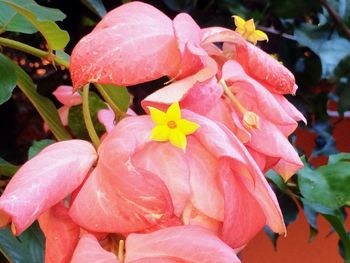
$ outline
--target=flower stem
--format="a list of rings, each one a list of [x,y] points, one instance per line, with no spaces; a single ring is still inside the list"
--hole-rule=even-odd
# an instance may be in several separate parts
[[[83,105],[82,103],[84,121],[89,135],[92,141],[92,142],[96,149],[99,147],[100,143],[100,141],[93,124],[90,113],[89,104],[89,84],[88,84],[83,87]]]
[[[109,105],[112,109],[115,114],[115,116],[116,122],[117,122],[122,119],[126,115],[116,104],[109,95],[105,87],[100,84],[96,83],[94,83],[94,85],[98,91],[105,100]]]
[[[32,55],[49,60],[51,62],[56,63],[67,68],[69,68],[69,63],[66,61],[56,56],[50,52],[41,50],[31,46],[18,41],[13,40],[1,37],[0,38],[0,46],[4,46],[19,50]]]

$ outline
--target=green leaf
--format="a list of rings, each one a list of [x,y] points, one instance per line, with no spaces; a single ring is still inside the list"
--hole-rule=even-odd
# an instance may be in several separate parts
[[[97,15],[102,18],[106,13],[106,10],[101,0],[81,0],[89,9]]]
[[[39,227],[37,223],[35,223],[25,231],[18,237],[13,236],[9,228],[4,228],[0,230],[0,249],[2,253],[10,262],[17,263],[44,263],[44,256],[45,240],[44,236]]]
[[[19,66],[15,64],[14,65],[17,77],[17,85],[31,102],[37,110],[41,116],[47,124],[54,135],[58,140],[64,140],[71,139],[70,135],[63,126],[58,114],[57,110],[52,102],[47,98],[39,94],[36,90],[36,88],[32,80],[28,74]]]
[[[8,162],[2,158],[0,158],[0,175],[7,176],[9,177],[16,173],[16,172],[19,168],[19,167]]]
[[[301,199],[303,207],[303,210],[306,217],[307,221],[309,224],[309,237],[308,242],[311,243],[314,239],[318,233],[317,221],[318,213],[313,207],[312,205],[306,202],[302,202],[306,199]]]
[[[46,139],[38,141],[33,141],[33,142],[30,148],[29,147],[28,155],[28,159],[30,159],[34,157],[36,155],[42,150],[49,145],[55,142],[55,141],[49,139]]]
[[[320,29],[316,26],[307,24],[302,24],[299,28],[295,29],[294,34],[299,44],[306,47],[310,48],[313,52],[319,56],[321,60],[322,66],[323,77],[328,77],[333,75],[334,70],[340,61],[350,54],[350,42],[346,39],[341,37],[335,33],[332,34],[331,38],[329,38],[330,32],[327,30]]]
[[[281,176],[276,173],[275,171],[271,170],[269,170],[265,175],[268,179],[272,181],[282,192],[284,192],[288,190],[288,188],[286,184],[283,180]]]
[[[346,161],[350,162],[350,153],[340,153],[338,154],[330,155],[328,160],[328,164],[334,164],[339,162]]]
[[[350,200],[350,162],[338,162],[338,163],[322,166],[317,169],[317,171],[326,181],[328,185],[336,200],[336,203],[339,207],[344,205],[348,201]]]
[[[16,85],[17,79],[15,69],[12,62],[7,58],[1,54],[0,55],[0,105],[2,104],[11,98],[13,89],[17,86]]]
[[[83,112],[82,109],[82,105],[78,105],[70,108],[68,116],[68,124],[70,128],[73,135],[78,138],[86,140],[89,140],[90,138],[84,122]],[[105,131],[104,126],[98,121],[97,114],[100,109],[107,109],[107,106],[101,98],[97,94],[93,92],[89,92],[89,105],[91,117],[96,131],[100,137]]]
[[[338,162],[338,163],[321,166],[317,170],[313,170],[305,163],[304,168],[298,171],[298,182],[301,193],[306,200],[312,203],[317,203],[332,209],[336,209],[342,206],[350,200],[350,162]]]
[[[61,65],[65,66],[66,68],[70,68],[69,67],[70,56],[68,54],[61,50],[56,50],[55,52],[57,64],[58,62]]]
[[[126,112],[129,106],[130,100],[130,95],[128,92],[127,88],[123,86],[118,86],[107,84],[103,85],[102,85],[105,91],[109,96],[113,102],[121,111]]]
[[[32,0],[0,0],[3,3],[9,6],[28,20],[34,27],[38,29],[46,40],[49,48],[49,50],[62,49],[66,46],[69,41],[69,35],[67,31],[61,30],[58,26],[53,20],[62,20],[65,16],[61,11],[40,6]]]
[[[345,227],[344,220],[340,213],[338,215],[334,215],[322,214],[322,215],[332,226],[338,234],[342,242],[342,243],[344,250],[344,256],[345,262],[350,262],[350,238],[347,232]]]
[[[18,13],[12,8],[3,3],[0,3],[0,33],[6,31],[18,32],[23,33],[31,34],[37,32],[37,30],[32,24],[28,23],[27,19]]]

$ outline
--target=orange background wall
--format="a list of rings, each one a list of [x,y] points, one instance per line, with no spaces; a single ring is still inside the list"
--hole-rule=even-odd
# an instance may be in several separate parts
[[[288,233],[286,238],[280,237],[277,244],[277,251],[274,251],[272,243],[263,230],[255,239],[254,238],[242,252],[240,256],[243,263],[342,263],[343,261],[338,252],[338,237],[336,233],[330,234],[331,227],[326,220],[319,216],[318,221],[319,232],[315,239],[312,243],[308,243],[309,233],[309,227],[303,212],[298,217],[297,221],[288,226]],[[335,118],[331,120],[334,126],[333,134],[336,139],[337,148],[341,151],[350,152],[350,119],[341,120]],[[305,151],[306,155],[309,156],[313,147],[315,146],[314,140],[317,136],[304,129],[300,128],[297,131],[297,146]],[[326,163],[327,157],[319,157],[311,161],[316,166],[321,165]],[[347,224],[347,230],[350,231],[350,221],[348,217]],[[350,214],[350,209],[347,213]]]

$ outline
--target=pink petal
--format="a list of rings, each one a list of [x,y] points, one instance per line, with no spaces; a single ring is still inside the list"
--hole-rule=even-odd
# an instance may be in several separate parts
[[[251,140],[249,144],[248,144],[252,149],[270,157],[280,158],[284,165],[279,165],[279,171],[285,180],[287,180],[293,175],[301,168],[304,166],[298,155],[296,151],[284,134],[270,122],[262,118],[260,120],[260,127],[252,132]]]
[[[75,250],[71,263],[117,263],[119,262],[117,258],[114,254],[103,249],[100,245],[97,240],[93,235],[89,234],[86,234],[81,237],[79,242]]]
[[[297,109],[296,109],[294,105],[288,101],[285,97],[277,94],[273,94],[273,95],[275,98],[290,117],[294,119],[296,121],[303,121],[306,125],[307,123],[307,122],[305,118],[301,112]]]
[[[40,228],[41,228],[45,235],[46,242],[45,249],[45,263],[69,263],[79,239],[80,230],[79,226],[74,223],[71,219],[68,214],[68,208],[65,207],[62,202],[51,208],[39,217]]]
[[[129,235],[126,241],[126,249],[125,262],[127,263],[166,262],[193,262],[210,263],[215,262],[226,263],[233,263],[240,262],[232,249],[223,242],[215,235],[211,232],[201,227],[195,226],[180,226],[178,227],[172,227],[164,229],[148,234],[133,234]],[[164,258],[164,262],[160,260]]]
[[[194,138],[191,135],[188,139],[188,145],[186,151],[186,155],[191,173],[190,181],[192,190],[192,204],[200,211],[207,216],[222,222],[224,218],[224,199],[221,187],[219,182],[217,179],[217,172],[219,169],[218,160],[209,152]]]
[[[132,162],[135,167],[146,170],[154,174],[157,174],[164,182],[169,190],[173,202],[175,215],[181,216],[183,210],[190,198],[191,191],[190,184],[190,172],[184,152],[180,149],[168,143],[150,142],[139,151],[136,152],[132,157]]]
[[[214,106],[218,101],[222,94],[222,87],[218,85],[215,76],[217,69],[215,61],[208,57],[207,66],[193,75],[173,83],[151,94],[142,101],[142,106],[146,111],[148,106],[152,106],[161,109],[166,109],[171,104],[176,101],[179,101],[182,108],[186,108],[199,113],[203,113],[208,112],[210,108]]]
[[[168,220],[173,216],[173,208],[171,198],[165,185],[158,176],[145,170],[139,169],[132,164],[131,159],[132,155],[148,141],[150,132],[153,125],[149,117],[129,117],[122,120],[105,139],[101,144],[99,148],[99,161],[97,167],[91,175],[86,181],[74,201],[70,210],[70,214],[74,221],[83,227],[91,231],[100,232],[126,233],[145,230],[158,224],[162,224]]]
[[[110,107],[108,104],[108,109],[102,109],[98,111],[97,115],[99,122],[103,124],[108,134],[109,133],[110,133],[114,127],[115,125],[115,115],[113,111]]]
[[[231,30],[217,27],[209,28],[202,30],[202,42],[205,44],[216,42],[226,42],[234,44],[226,46],[232,48],[229,52],[234,55],[234,59],[238,61],[249,75],[264,85],[265,88],[274,93],[283,94],[295,94],[297,87],[295,83],[295,79],[293,75],[289,70],[276,60],[259,48],[246,41],[237,33]],[[224,49],[224,54],[229,51]]]
[[[266,222],[266,218],[256,196],[249,192],[244,182],[251,184],[248,178],[239,173],[239,168],[233,176],[232,173],[239,164],[232,165],[230,159],[226,158],[220,162],[220,177],[225,199],[225,214],[222,232],[222,239],[229,245],[234,248],[238,248],[247,244],[262,228]]]
[[[246,143],[250,141],[250,133],[244,127],[241,122],[241,120],[235,110],[233,110],[230,104],[231,102],[224,99],[222,99],[218,101],[218,102],[210,111],[205,114],[206,117],[215,121],[223,124],[237,136],[241,142]]]
[[[251,185],[245,184],[250,193],[254,196],[260,205],[266,217],[267,223],[274,232],[281,233],[285,233],[285,227],[280,209],[276,197],[259,168],[240,141],[223,125],[214,123],[214,122],[206,118],[186,110],[183,110],[183,117],[191,121],[198,123],[200,127],[194,135],[206,149],[210,152],[217,158],[227,157],[231,159],[234,167],[234,164],[241,164],[240,167],[246,167],[240,170],[241,176],[246,176],[251,179]]]
[[[79,105],[82,103],[82,98],[78,92],[74,92],[72,87],[70,86],[60,85],[53,93],[53,94],[57,99],[59,102],[66,106],[70,106]]]
[[[70,67],[71,74],[74,88],[76,89],[89,82],[105,84],[125,85],[127,86],[157,79],[163,76],[176,76],[179,70],[181,61],[180,54],[174,34],[172,21],[165,15],[157,9],[147,4],[139,2],[131,2],[115,9],[108,13],[90,34],[81,39],[72,52]]]
[[[0,208],[3,214],[7,214],[9,220],[11,219],[15,227],[15,234],[18,235],[35,221],[37,217],[63,199],[81,184],[97,158],[95,150],[91,144],[85,141],[79,140],[70,140],[52,144],[40,152],[37,156],[25,163],[13,177],[0,198]]]
[[[68,119],[69,111],[71,106],[63,106],[58,109],[58,113],[61,121],[64,126],[67,126],[68,124]]]
[[[236,96],[247,110],[252,111],[256,113],[260,116],[262,116],[269,120],[275,124],[279,124],[287,127],[291,130],[295,129],[297,125],[296,121],[288,115],[273,95],[260,84],[253,79],[248,76],[243,69],[240,64],[233,60],[228,60],[230,61],[226,62],[222,70],[224,79],[231,82],[235,90]]]
[[[174,17],[173,23],[174,27],[175,35],[178,41],[182,57],[181,65],[182,64],[181,70],[181,74],[175,78],[181,79],[188,76],[196,72],[203,67],[203,64],[200,57],[208,55],[200,47],[200,28],[192,18],[188,14],[182,13]]]
[[[63,125],[66,126],[68,125],[68,119],[69,111],[71,106],[62,106],[57,110],[59,115],[59,117]],[[44,121],[43,128],[45,132],[48,132],[50,130],[47,124]]]
[[[236,55],[235,59],[240,63],[251,76],[260,82],[270,91],[274,93],[281,94],[295,94],[297,89],[294,76],[289,70],[278,61],[263,51],[259,48],[249,43],[244,47],[239,45],[236,50]]]
[[[195,207],[192,203],[188,203],[183,212],[182,217],[183,225],[187,225],[200,226],[211,231],[218,236],[221,232],[222,226],[222,220],[220,221],[214,219],[210,217],[209,217]]]

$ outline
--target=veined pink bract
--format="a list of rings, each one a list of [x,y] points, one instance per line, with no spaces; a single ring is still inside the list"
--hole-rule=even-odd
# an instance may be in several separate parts
[[[99,149],[99,162],[94,172],[87,180],[75,199],[70,210],[70,214],[74,221],[88,230],[98,232],[115,232],[128,233],[136,231],[145,231],[153,225],[160,224],[158,227],[182,223],[200,225],[210,228],[221,236],[229,244],[234,247],[239,247],[247,243],[262,227],[266,223],[276,232],[281,233],[285,231],[282,217],[275,197],[257,166],[243,146],[225,127],[219,126],[210,120],[188,111],[183,111],[184,117],[199,124],[200,128],[194,134],[189,136],[186,153],[168,143],[149,141],[150,132],[153,126],[149,116],[129,117],[121,121],[104,140]],[[157,191],[158,195],[151,195],[146,192],[164,185],[169,192],[172,206],[166,209],[167,192]],[[125,210],[138,211],[141,216],[124,218]],[[165,205],[155,207],[156,202]],[[124,197],[133,195],[132,199]],[[131,135],[130,130],[134,131]]]

